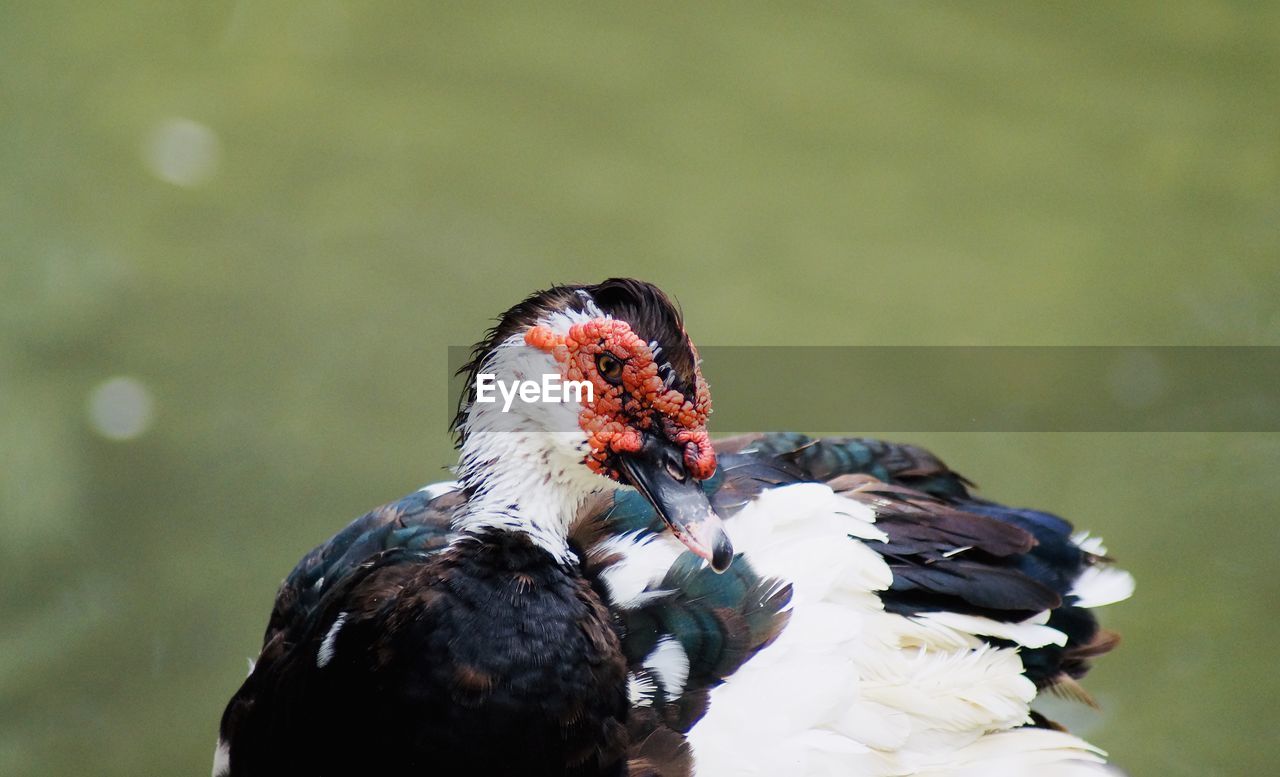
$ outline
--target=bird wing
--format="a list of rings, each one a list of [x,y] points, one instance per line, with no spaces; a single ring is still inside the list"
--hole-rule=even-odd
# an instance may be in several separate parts
[[[337,588],[365,562],[383,552],[397,550],[421,553],[433,553],[445,547],[453,535],[451,520],[453,513],[463,502],[463,496],[454,483],[448,482],[428,486],[405,497],[377,508],[353,521],[332,537],[306,554],[283,581],[277,592],[263,642],[264,648],[278,638],[288,641],[310,623],[326,594]]]
[[[1066,643],[1021,651],[1028,676],[1041,688],[1071,683],[1086,673],[1089,659],[1104,653],[1118,642],[1116,634],[1100,629],[1092,608],[1127,598],[1133,587],[1129,575],[1111,565],[1100,542],[1074,532],[1071,524],[1058,516],[1038,510],[1008,507],[972,496],[971,483],[928,452],[914,446],[857,438],[811,440],[799,434],[761,435],[727,458],[726,473],[737,484],[739,502],[763,483],[823,482],[841,495],[873,509],[876,527],[887,534],[887,541],[868,545],[884,558],[894,576],[891,587],[881,595],[886,610],[905,615],[946,612],[982,617],[1005,623],[1018,623],[1048,611],[1048,626],[1066,634]],[[787,477],[767,476],[785,468]],[[1008,644],[992,637],[993,644]]]
[[[1090,608],[1126,597],[1133,586],[1127,574],[1111,568],[1098,542],[1073,534],[1069,523],[1047,513],[1006,507],[974,497],[969,482],[923,449],[868,439],[813,439],[797,434],[766,434],[718,442],[720,468],[704,486],[739,552],[727,574],[716,575],[669,536],[652,508],[635,493],[619,492],[580,523],[586,566],[619,621],[630,667],[633,711],[646,730],[685,733],[703,774],[837,773],[898,774],[908,769],[949,774],[1043,761],[1090,774],[1101,760],[1097,751],[1031,712],[1028,706],[1040,687],[1088,701],[1078,682],[1092,658],[1115,646],[1115,635],[1100,629]],[[1016,730],[1035,722],[1042,734],[986,741],[990,732]]]
[[[357,763],[376,762],[377,753],[362,755],[358,748],[323,749],[310,746],[317,742],[339,744],[349,739],[369,739],[369,728],[398,687],[378,689],[369,684],[384,656],[369,648],[386,640],[387,608],[433,556],[400,546],[372,552],[351,568],[333,568],[326,581],[306,587],[284,607],[277,598],[278,623],[269,632],[254,667],[223,712],[213,775],[219,777],[229,773],[233,749],[237,775],[331,770],[339,774],[358,773]]]
[[[238,753],[254,753],[266,764],[273,756],[301,750],[277,739],[284,732],[308,731],[323,742],[323,727],[337,725],[333,709],[360,710],[366,702],[350,695],[361,684],[341,681],[359,671],[335,670],[324,674],[322,683],[311,670],[329,664],[339,641],[377,641],[378,612],[423,564],[447,545],[452,533],[450,518],[462,499],[451,483],[428,487],[365,514],[305,555],[279,586],[260,651],[247,678],[229,702],[223,713],[213,775],[229,774],[232,741]]]

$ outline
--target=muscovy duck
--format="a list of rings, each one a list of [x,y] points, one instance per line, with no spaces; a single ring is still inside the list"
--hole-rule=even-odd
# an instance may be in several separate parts
[[[361,517],[304,557],[279,588],[258,659],[223,713],[213,775],[311,774],[620,775],[655,777],[766,775],[1092,775],[1110,773],[1103,753],[1030,709],[1033,698],[1045,689],[1088,700],[1078,681],[1092,660],[1117,643],[1089,611],[1131,594],[1130,575],[1111,566],[1102,545],[1054,515],[977,499],[969,482],[921,448],[866,439],[816,439],[778,432],[710,442],[706,426],[711,399],[677,307],[654,285],[613,278],[597,285],[560,286],[534,294],[508,311],[475,350],[456,424],[460,450],[456,482],[432,485]],[[543,374],[590,383],[592,391],[573,402],[479,402],[477,376],[520,379]]]

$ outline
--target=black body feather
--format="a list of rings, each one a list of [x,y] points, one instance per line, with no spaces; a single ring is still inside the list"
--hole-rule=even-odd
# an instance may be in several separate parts
[[[500,775],[625,775],[627,746],[626,666],[611,617],[586,580],[516,533],[495,533],[432,555],[393,547],[365,561],[326,592],[302,627],[278,632],[224,716],[223,732],[231,732],[231,761],[234,775],[299,774],[349,775],[426,773]]]

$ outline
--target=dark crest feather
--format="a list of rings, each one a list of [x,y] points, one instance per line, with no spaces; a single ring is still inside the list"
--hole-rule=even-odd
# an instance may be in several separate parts
[[[640,280],[625,278],[612,278],[597,284],[571,284],[559,285],[534,293],[502,314],[471,351],[469,360],[456,374],[465,376],[465,388],[460,396],[453,424],[456,440],[461,443],[461,426],[474,399],[475,380],[488,354],[504,341],[532,326],[550,314],[562,311],[582,312],[587,309],[589,300],[611,317],[627,322],[633,331],[647,342],[656,342],[661,348],[660,359],[669,364],[673,377],[672,387],[689,397],[693,396],[696,379],[696,364],[679,307],[657,286]]]

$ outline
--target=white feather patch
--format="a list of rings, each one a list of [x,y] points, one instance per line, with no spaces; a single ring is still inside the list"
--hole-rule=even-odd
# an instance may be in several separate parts
[[[633,707],[646,707],[651,706],[656,687],[652,678],[647,676],[639,676],[634,673],[628,673],[628,695],[630,703]]]
[[[995,732],[978,739],[919,771],[919,775],[932,777],[1025,777],[1031,773],[1039,777],[1097,777],[1121,774],[1104,764],[1105,752],[1072,735],[1062,732],[1038,728],[1020,728],[1009,731]]]
[[[1074,584],[1071,594],[1078,598],[1077,606],[1088,608],[1104,606],[1128,599],[1134,593],[1135,583],[1131,574],[1126,571],[1112,567],[1095,565],[1086,568]]]
[[[645,660],[643,666],[651,672],[661,683],[668,698],[673,700],[682,693],[687,680],[690,667],[689,658],[679,641],[669,635],[659,640],[654,649]]]
[[[212,777],[227,777],[230,773],[230,764],[229,743],[219,738],[215,751],[212,769]]]
[[[1086,531],[1081,531],[1072,535],[1072,542],[1083,551],[1092,555],[1099,556],[1103,556],[1107,555],[1107,550],[1101,537],[1091,536],[1090,532]]]
[[[437,483],[430,484],[419,489],[419,492],[425,494],[428,500],[432,500],[448,493],[458,490],[462,486],[456,481],[445,481]]]
[[[979,616],[943,611],[922,613],[913,617],[919,620],[938,624],[971,634],[1007,639],[1027,648],[1039,648],[1052,644],[1061,646],[1066,644],[1068,638],[1066,634],[1056,629],[1043,625],[1045,617],[1043,613],[1021,622],[1013,623],[1002,622]]]
[[[958,651],[903,650],[883,656],[881,662],[866,668],[864,691],[867,698],[895,710],[910,710],[915,723],[941,731],[969,732],[1017,726],[1028,720],[1028,705],[1037,693],[1034,684],[1022,674],[1022,662],[1015,651],[984,645],[972,650]]]
[[[867,546],[885,537],[874,525],[875,512],[816,483],[768,490],[725,523],[735,547],[759,573],[793,584],[791,619],[778,638],[711,693],[709,711],[688,733],[700,774],[712,776],[885,777],[913,774],[982,776],[1098,777],[1098,752],[1071,736],[1020,738],[1021,729],[993,734],[1026,723],[1036,686],[1025,676],[1017,649],[990,647],[981,636],[1000,636],[1025,645],[1061,644],[1066,635],[1046,625],[1048,612],[1013,625],[949,612],[911,618],[885,612],[877,592],[889,587],[893,577],[883,557]]]
[[[629,533],[608,538],[599,543],[592,552],[603,558],[615,556],[619,558],[601,573],[601,578],[607,586],[612,604],[623,609],[634,608],[671,592],[650,590],[659,583],[684,550],[684,546],[668,532],[662,534],[642,536],[638,533]]]
[[[596,491],[615,488],[618,484],[593,472],[581,463],[588,446],[586,434],[577,424],[581,407],[571,402],[520,402],[506,406],[503,402],[474,403],[469,406],[463,427],[464,439],[456,472],[459,480],[473,490],[463,509],[452,517],[460,535],[455,541],[468,541],[463,534],[491,529],[522,532],[564,564],[578,562],[566,539],[569,523],[576,517],[583,502]],[[497,381],[540,380],[543,375],[558,374],[560,368],[551,355],[527,346],[520,332],[499,343],[485,358],[482,371],[495,374]],[[567,329],[582,314],[553,314],[547,321]]]
[[[584,311],[578,311],[568,309],[553,311],[540,319],[538,323],[561,335],[567,334],[573,325],[587,322],[595,318],[605,317],[605,315],[587,293],[580,293],[580,297],[584,303]]]
[[[336,638],[347,617],[347,612],[341,612],[335,620],[323,640],[317,652],[317,668],[323,668],[332,660],[334,653]]]

